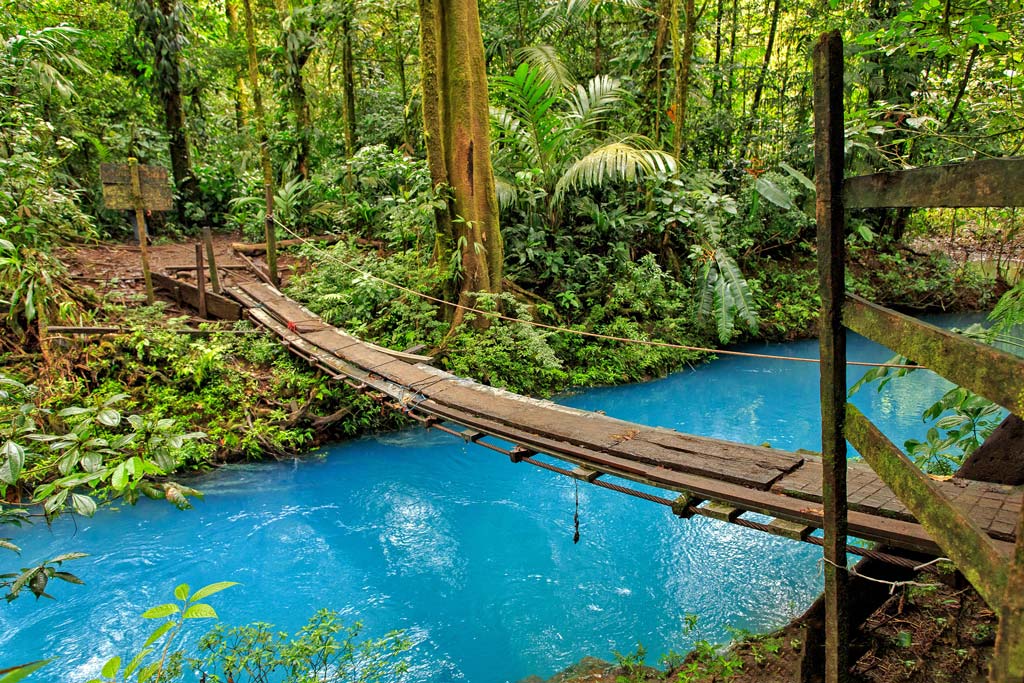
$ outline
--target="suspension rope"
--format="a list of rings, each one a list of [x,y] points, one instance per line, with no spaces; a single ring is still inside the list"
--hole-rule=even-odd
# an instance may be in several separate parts
[[[509,322],[517,323],[551,331],[591,338],[652,347],[667,348],[720,355],[809,363],[820,363],[820,359],[757,353],[693,346],[661,341],[636,339],[573,329],[529,320],[525,320],[445,300],[387,280],[346,262],[300,235],[274,217],[275,223],[302,243],[332,261],[368,279],[374,280],[398,290],[441,305]],[[921,365],[878,362],[847,361],[847,365],[901,369],[928,369]]]

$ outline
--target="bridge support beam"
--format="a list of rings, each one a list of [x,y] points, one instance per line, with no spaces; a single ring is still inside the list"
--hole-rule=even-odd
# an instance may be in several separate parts
[[[822,307],[819,326],[822,435],[822,488],[824,536],[825,620],[825,683],[842,683],[848,680],[849,665],[847,653],[849,635],[848,582],[846,546],[847,528],[847,468],[844,430],[846,395],[846,339],[842,316],[845,287],[845,220],[842,194],[844,165],[843,43],[838,31],[821,35],[814,51],[814,96],[817,240],[819,285]]]

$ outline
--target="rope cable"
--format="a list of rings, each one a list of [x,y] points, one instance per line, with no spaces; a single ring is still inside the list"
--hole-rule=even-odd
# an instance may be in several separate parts
[[[661,341],[636,339],[573,329],[530,320],[525,320],[445,300],[387,280],[343,261],[332,253],[319,247],[279,221],[275,217],[274,222],[305,245],[332,261],[368,279],[374,280],[398,290],[441,305],[509,322],[518,323],[551,331],[604,340],[648,346],[666,348],[721,355],[810,363],[821,363],[820,359],[766,354],[693,346]],[[847,361],[847,365],[904,369],[928,369],[923,366],[912,364],[903,364],[879,362]]]

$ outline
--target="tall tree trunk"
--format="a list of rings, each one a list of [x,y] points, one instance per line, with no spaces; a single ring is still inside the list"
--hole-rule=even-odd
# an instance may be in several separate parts
[[[342,64],[344,93],[343,104],[343,117],[346,152],[349,157],[355,153],[357,143],[356,126],[355,85],[354,63],[352,45],[352,15],[354,11],[354,3],[350,3],[341,24],[342,32]]]
[[[460,253],[461,275],[459,303],[472,306],[474,291],[500,292],[503,269],[503,247],[498,222],[498,207],[490,153],[490,126],[485,59],[476,0],[419,0],[424,125],[428,162],[435,188],[450,187],[447,218],[439,221],[439,230],[448,229],[442,249],[455,247]],[[461,322],[465,310],[457,309],[453,319],[453,327]]]
[[[672,0],[659,0],[658,4],[656,37],[651,62],[651,67],[654,73],[653,82],[653,92],[655,105],[652,109],[653,121],[653,138],[656,146],[661,144],[661,123],[664,112],[662,108],[662,75],[664,71],[664,51],[669,35],[669,25],[672,9]]]
[[[400,30],[394,34],[396,66],[399,81],[402,105],[402,133],[403,145],[411,155],[414,148],[412,143],[408,112],[409,106],[409,99],[406,66],[406,60],[407,56],[406,49],[402,42]],[[401,19],[397,5],[394,14],[395,27],[401,26]]]
[[[744,156],[748,155],[750,148],[750,140],[760,104],[765,83],[769,70],[775,42],[781,6],[781,0],[774,0],[771,15],[771,22],[762,67],[756,82],[752,103],[744,135]]]
[[[164,125],[167,136],[173,177],[180,200],[178,207],[179,221],[187,228],[191,228],[191,221],[185,208],[187,204],[199,205],[198,182],[193,172],[187,137],[181,85],[180,61],[181,57],[182,31],[181,25],[183,9],[176,0],[160,0],[155,6],[151,0],[139,0],[137,6],[142,24],[154,48],[154,70],[159,98],[164,116]]]
[[[236,67],[235,80],[235,88],[233,94],[235,113],[236,132],[240,133],[244,130],[247,120],[247,109],[245,87],[245,68],[240,61]],[[240,27],[237,8],[232,0],[225,0],[225,10],[228,22],[228,39],[233,49],[241,44],[242,32]]]
[[[245,27],[250,85],[253,95],[254,112],[263,178],[265,206],[265,239],[267,243],[267,258],[271,278],[275,285],[279,284],[277,269],[276,230],[274,223],[274,181],[266,126],[265,113],[260,90],[254,21],[250,0],[242,0],[245,16]]]
[[[308,179],[312,129],[310,110],[304,80],[303,69],[310,58],[316,43],[315,39],[317,30],[315,22],[306,15],[300,14],[304,9],[292,11],[282,34],[282,48],[285,56],[288,99],[291,107],[295,123],[295,139],[294,172],[303,179]]]
[[[688,99],[690,85],[693,53],[693,43],[696,26],[695,0],[685,0],[685,27],[680,40],[679,26],[680,22],[679,9],[679,0],[672,0],[672,22],[673,58],[676,77],[675,82],[674,118],[675,124],[673,143],[674,154],[677,160],[681,160]]]

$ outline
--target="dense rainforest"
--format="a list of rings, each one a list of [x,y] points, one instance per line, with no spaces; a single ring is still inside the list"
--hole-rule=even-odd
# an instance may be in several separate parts
[[[821,31],[839,29],[846,40],[845,144],[851,174],[1019,154],[1024,143],[1024,8],[1015,0],[504,0],[4,0],[0,29],[0,522],[21,524],[66,513],[90,515],[104,502],[153,496],[185,508],[199,492],[171,476],[228,461],[293,455],[342,437],[403,424],[370,399],[309,369],[248,323],[202,323],[162,301],[149,305],[136,277],[137,251],[125,251],[122,274],[99,280],[71,271],[78,250],[138,239],[127,212],[105,208],[99,164],[136,160],[170,170],[175,208],[146,217],[153,246],[197,239],[205,227],[228,240],[267,243],[266,267],[292,297],[357,336],[394,349],[422,348],[452,373],[539,397],[576,387],[643,381],[710,357],[706,351],[739,341],[796,339],[815,335],[819,305],[815,248],[811,49]],[[848,218],[849,290],[907,312],[996,309],[996,325],[986,338],[1004,341],[1024,316],[1018,276],[1021,217],[1015,209],[900,211],[857,211]],[[924,467],[946,475],[996,427],[996,408],[961,390],[932,408],[956,416],[907,449]],[[187,585],[150,617],[170,619],[154,639],[177,634],[185,618],[210,616],[201,600],[227,585],[190,592]],[[43,596],[49,579],[78,580],[62,568],[72,554],[0,578],[10,600],[24,591]],[[164,652],[124,664],[154,680],[171,680],[183,663]],[[406,646],[391,636],[347,655],[391,667]],[[62,337],[50,327],[114,325],[120,333],[87,339]],[[332,614],[320,613],[303,638],[347,636]],[[225,634],[206,644],[225,658]],[[120,661],[103,669],[103,681],[117,677]]]

